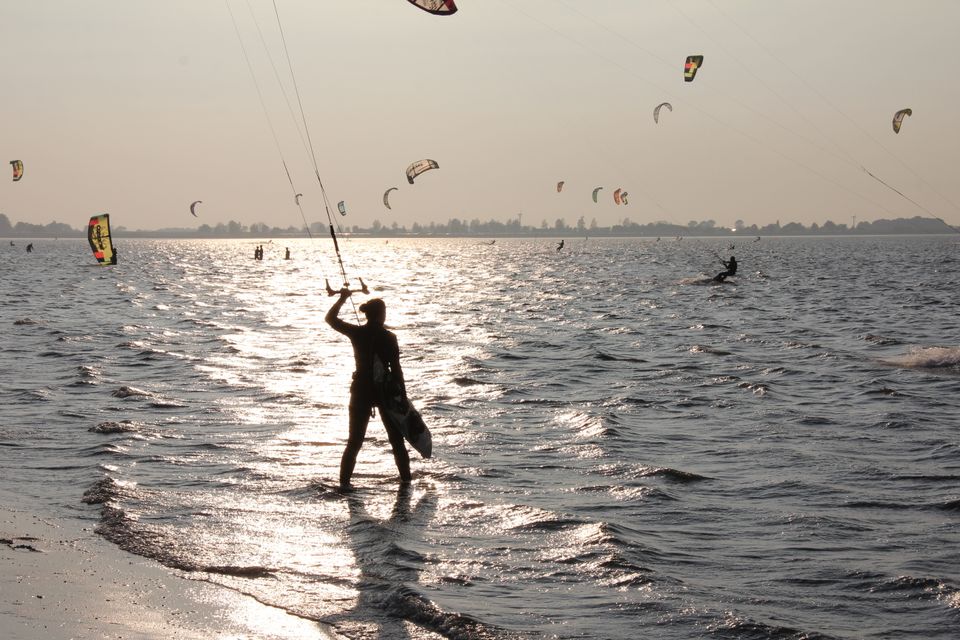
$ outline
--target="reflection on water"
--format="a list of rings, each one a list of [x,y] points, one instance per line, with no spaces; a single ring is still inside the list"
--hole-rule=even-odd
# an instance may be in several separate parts
[[[951,238],[770,238],[735,248],[740,271],[721,286],[709,282],[730,242],[568,239],[562,252],[548,240],[344,240],[347,265],[388,302],[388,323],[399,337],[408,389],[434,433],[435,458],[413,458],[414,486],[398,493],[395,467],[383,426],[372,420],[354,477],[358,492],[344,496],[334,490],[346,432],[352,348],[325,325],[325,278],[338,283],[331,248],[319,240],[264,243],[264,261],[252,260],[254,241],[125,241],[122,264],[107,269],[80,267],[90,259],[82,242],[37,242],[29,260],[3,264],[8,345],[0,355],[6,423],[0,425],[0,470],[25,498],[98,520],[100,533],[121,546],[310,619],[333,621],[354,638],[635,637],[640,627],[659,637],[862,637],[868,621],[875,637],[951,638],[957,622],[957,484],[960,467],[956,242]]]

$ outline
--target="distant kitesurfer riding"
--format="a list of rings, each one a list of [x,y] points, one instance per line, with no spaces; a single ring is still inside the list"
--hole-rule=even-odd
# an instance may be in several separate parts
[[[358,307],[365,314],[367,322],[363,325],[355,325],[338,318],[339,311],[352,292],[346,287],[339,291],[340,296],[325,316],[326,322],[335,330],[347,336],[353,345],[356,367],[350,389],[349,418],[349,438],[341,460],[339,476],[340,488],[349,489],[358,453],[362,446],[369,420],[375,407],[380,407],[383,401],[379,396],[374,376],[377,360],[389,371],[393,379],[403,386],[403,374],[399,359],[399,348],[395,334],[385,328],[386,304],[379,298],[371,299]],[[411,478],[409,458],[402,433],[388,421],[381,406],[381,415],[391,446],[402,484],[410,483]]]
[[[564,246],[564,240],[561,240],[558,245],[556,250],[558,251],[558,252],[562,250]]]
[[[728,262],[721,260],[721,262],[724,266],[726,270],[716,275],[713,280],[717,282],[723,282],[727,277],[735,275],[738,267],[735,256],[731,256]]]

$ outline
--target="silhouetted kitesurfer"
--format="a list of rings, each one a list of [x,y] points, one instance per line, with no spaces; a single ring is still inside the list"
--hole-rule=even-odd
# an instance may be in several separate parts
[[[561,240],[558,245],[556,250],[558,251],[558,252],[562,250],[564,246],[564,240]]]
[[[717,282],[723,282],[727,277],[735,275],[738,267],[735,256],[731,256],[728,262],[721,260],[721,263],[725,266],[726,270],[716,275],[713,280]]]
[[[349,488],[358,453],[362,446],[369,420],[375,407],[380,406],[374,378],[374,364],[377,357],[389,371],[395,381],[403,385],[403,375],[399,359],[399,349],[396,336],[384,326],[386,315],[385,303],[379,298],[370,299],[358,308],[366,317],[366,323],[358,326],[338,318],[339,311],[351,292],[347,287],[340,290],[340,296],[325,316],[326,322],[335,330],[347,336],[351,341],[354,351],[356,369],[350,386],[349,419],[349,438],[341,460],[339,480],[342,489]],[[408,483],[411,479],[409,458],[402,434],[386,420],[381,409],[381,419],[385,426],[402,483]]]
[[[33,244],[31,243],[29,243],[26,248],[26,252],[30,254],[33,250]]]
[[[290,260],[291,258],[291,256],[289,247],[287,247],[286,250],[285,254],[285,258],[286,260]]]

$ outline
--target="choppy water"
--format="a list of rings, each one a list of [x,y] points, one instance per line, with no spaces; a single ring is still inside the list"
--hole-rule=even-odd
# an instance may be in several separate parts
[[[414,460],[415,484],[399,493],[385,433],[374,420],[358,462],[355,494],[345,498],[332,490],[345,437],[347,388],[353,360],[348,342],[322,323],[331,301],[322,291],[324,275],[334,275],[327,241],[290,241],[295,260],[282,261],[283,245],[269,244],[264,262],[252,261],[253,244],[237,241],[125,241],[116,268],[94,268],[82,240],[35,241],[35,254],[3,245],[0,464],[4,488],[45,509],[98,522],[99,533],[120,546],[309,618],[330,622],[350,638],[954,638],[960,625],[960,246],[955,238],[773,239],[737,243],[737,282],[711,286],[700,276],[721,270],[714,251],[728,255],[727,240],[569,240],[560,254],[551,240],[499,240],[493,247],[474,240],[353,240],[342,247],[358,273],[388,302],[388,322],[399,336],[410,391],[434,433],[435,460]]]

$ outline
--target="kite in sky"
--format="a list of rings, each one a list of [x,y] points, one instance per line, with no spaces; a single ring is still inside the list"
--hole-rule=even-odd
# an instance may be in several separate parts
[[[9,162],[11,163],[13,170],[13,182],[19,181],[22,177],[23,173],[23,162],[20,160],[14,160]]]
[[[190,206],[190,210],[191,214],[195,217],[197,217],[197,215],[195,209],[196,205],[197,205],[203,202],[199,200],[198,201],[194,201]]]
[[[685,82],[693,82],[698,70],[703,65],[704,55],[691,55],[686,58],[684,69],[684,78]]]
[[[386,190],[383,195],[383,204],[387,209],[391,209],[389,202],[389,195],[393,190],[397,190],[397,187],[391,187]]]
[[[451,15],[457,11],[454,0],[408,0],[410,3],[427,12],[436,15]]]
[[[892,123],[893,129],[895,133],[899,133],[902,123],[904,116],[912,116],[912,109],[907,108],[897,111],[894,115]]]
[[[667,107],[670,112],[672,112],[672,105],[668,102],[663,102],[654,109],[653,116],[655,123],[659,123],[659,115],[662,107]]]
[[[562,190],[564,183],[564,181],[559,181],[556,186],[556,189],[559,194]]]
[[[594,203],[598,203],[598,191],[602,189],[603,188],[602,186],[598,186],[593,190],[592,197]]]
[[[439,168],[438,162],[428,159],[423,159],[410,164],[406,171],[407,180],[410,184],[414,184],[414,179],[418,176],[426,171]]]
[[[337,207],[338,205],[338,210],[342,216],[345,216],[347,212],[346,211],[345,202],[343,201],[339,201]]]

